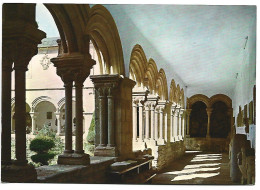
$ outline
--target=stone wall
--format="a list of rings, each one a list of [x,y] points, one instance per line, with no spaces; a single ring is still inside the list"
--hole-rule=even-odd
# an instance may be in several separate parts
[[[228,152],[229,145],[228,145],[230,141],[229,138],[186,138],[186,148],[187,150],[202,151],[219,152]]]

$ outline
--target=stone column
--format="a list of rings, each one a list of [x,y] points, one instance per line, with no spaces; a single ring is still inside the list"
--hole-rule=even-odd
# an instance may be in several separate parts
[[[55,114],[57,121],[57,131],[56,135],[58,135],[59,136],[61,132],[61,125],[60,116],[61,118],[60,112],[56,112]]]
[[[167,124],[168,126],[167,121],[167,112],[165,107],[164,114],[164,138],[166,142],[167,140],[168,136],[167,138],[168,129]]]
[[[207,111],[208,119],[207,129],[207,133],[206,137],[209,138],[210,136],[210,117],[212,113],[212,108],[207,108],[206,111]]]
[[[5,164],[10,164],[11,162],[11,129],[12,125],[11,120],[12,120],[11,109],[11,83],[12,61],[8,56],[8,52],[4,52],[4,51],[3,49],[2,61],[2,151],[1,156],[2,154],[1,161],[2,165]],[[3,43],[2,48],[4,49],[4,45]]]
[[[141,141],[145,140],[143,138],[143,103],[141,100],[139,103],[139,140]]]
[[[25,97],[26,95],[25,90],[26,86],[25,73],[27,70],[27,66],[29,62],[30,59],[26,60],[17,60],[17,63],[16,61],[14,66],[15,74],[15,121],[16,119],[15,126],[16,146],[16,163],[19,165],[23,165],[27,164],[26,155],[26,108]]]
[[[182,127],[182,121],[183,109],[180,109],[179,114],[178,118],[179,116],[178,127],[179,125],[178,132],[178,136],[180,140],[184,139],[182,137],[182,129],[183,125]]]
[[[34,134],[36,129],[36,119],[39,113],[37,112],[30,112],[31,117],[32,121],[32,129],[31,134]]]
[[[149,135],[150,121],[149,115],[150,113],[150,106],[151,105],[147,104],[145,106],[145,116],[146,120],[145,125],[145,139],[149,139]]]
[[[186,112],[184,111],[182,115],[181,122],[182,120],[182,135],[183,139],[186,138],[186,133],[185,120]]]
[[[155,140],[155,133],[154,135],[155,131],[155,105],[153,104],[152,103],[150,108],[151,118],[151,139],[154,140]]]
[[[13,120],[15,114],[13,111],[11,114],[11,133],[13,134],[15,130],[15,122]]]
[[[114,109],[114,96],[112,91],[113,89],[113,87],[109,87],[111,88],[108,88],[108,94],[107,98],[108,104],[108,146],[110,147],[114,147],[115,145],[115,131],[114,116],[115,118],[114,114],[115,110]]]
[[[187,128],[186,131],[186,137],[189,138],[190,136],[190,119],[191,109],[186,109],[187,122],[186,123]]]
[[[174,113],[174,139],[175,141],[179,141],[178,136],[178,119],[179,111],[176,107]]]
[[[159,137],[161,139],[163,139],[163,119],[164,121],[163,113],[164,109],[161,107],[159,111],[160,118],[160,122]]]
[[[136,141],[137,141],[137,125],[138,127],[137,120],[138,122],[137,117],[138,117],[137,114],[137,110],[138,106],[137,108],[137,102],[135,101],[134,100],[132,104],[133,108],[133,140]]]
[[[173,116],[173,112],[171,109],[171,113],[170,124],[170,140],[172,143],[174,139],[173,136],[173,120],[174,114]]]
[[[83,154],[84,153],[83,146],[83,98],[82,100],[83,92],[83,81],[81,80],[77,80],[75,81],[76,95],[76,136],[75,149],[75,153],[79,154]]]
[[[159,117],[159,108],[157,108],[159,107],[155,108],[155,123],[154,127],[155,131],[154,129],[155,135],[155,140],[158,140],[159,139],[158,134],[159,120],[158,115]]]
[[[104,147],[106,144],[106,108],[107,110],[106,106],[106,102],[105,89],[104,89],[100,87],[98,90],[99,94],[99,111],[100,127],[100,142],[99,146],[102,147]]]
[[[64,80],[65,94],[65,148],[64,153],[73,153],[72,146],[72,89],[73,81],[71,80],[66,80],[65,82]]]

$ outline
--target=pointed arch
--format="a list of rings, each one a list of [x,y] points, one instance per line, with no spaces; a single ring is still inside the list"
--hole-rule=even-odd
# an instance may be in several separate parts
[[[167,80],[164,70],[162,68],[159,70],[158,77],[156,83],[156,92],[157,92],[161,99],[162,100],[168,100],[168,91]]]
[[[136,44],[133,49],[131,53],[129,68],[129,72],[130,72],[131,79],[136,81],[138,86],[141,86],[141,84],[144,84],[144,80],[145,72],[146,71],[148,66],[147,61],[147,59],[143,49],[139,44]]]
[[[87,25],[85,29],[85,35],[89,35],[92,41],[95,41],[95,43],[102,54],[106,67],[106,73],[109,74],[113,73],[114,74],[119,74],[125,76],[125,71],[124,64],[122,47],[120,38],[117,27],[113,18],[109,11],[105,7],[101,5],[94,5],[89,11],[89,19]]]

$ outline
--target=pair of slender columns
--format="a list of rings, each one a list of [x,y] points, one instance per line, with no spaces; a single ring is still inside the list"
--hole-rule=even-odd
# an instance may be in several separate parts
[[[146,105],[145,108],[145,139],[149,139],[150,137],[150,105]]]
[[[138,126],[137,113],[138,106],[136,101],[133,101],[133,106],[132,104],[133,110],[133,116],[132,114],[133,118],[133,140],[136,141],[137,141],[137,128]]]
[[[68,80],[64,82],[65,92],[65,148],[64,153],[71,153],[76,152],[74,153],[82,154],[84,153],[83,146],[83,102],[82,98],[83,82],[75,82],[76,92],[76,134],[75,151],[72,150],[72,94],[73,80]],[[58,126],[58,133],[60,133],[60,127]],[[57,124],[60,125],[60,122]]]
[[[35,134],[34,133],[36,129],[36,119],[39,113],[37,112],[30,112],[31,117],[32,121],[32,129],[31,134]]]
[[[143,114],[143,102],[140,101],[138,105],[139,109],[139,117],[138,115],[139,119],[139,140],[142,141],[144,140],[143,129],[144,120],[142,119],[144,119]]]
[[[160,124],[159,129],[159,139],[164,139],[163,129],[164,123],[164,112],[163,114],[164,110],[162,107],[161,107],[159,111],[159,126]]]
[[[61,125],[60,116],[61,118],[60,112],[56,112],[55,114],[57,121],[57,135],[60,135],[61,133]]]
[[[178,118],[179,114],[179,110],[177,108],[174,112],[174,119],[173,126],[174,132],[173,130],[174,139],[175,141],[179,141],[179,137],[178,139],[179,133],[179,125],[178,127],[179,121],[179,116]]]
[[[114,135],[115,131],[114,126],[114,102],[113,89],[111,88],[106,89],[105,87],[100,87],[98,91],[99,91],[99,109],[100,129],[100,142],[99,146],[102,147],[106,147],[104,146],[110,147],[114,147],[115,145],[115,140]],[[106,115],[108,116],[106,122]],[[106,129],[108,128],[108,130],[106,133]],[[107,124],[108,126],[105,125]]]

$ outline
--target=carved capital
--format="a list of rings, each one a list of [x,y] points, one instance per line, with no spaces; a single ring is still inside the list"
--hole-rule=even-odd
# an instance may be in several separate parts
[[[206,108],[206,110],[209,117],[212,113],[212,110],[214,109],[210,108]]]

